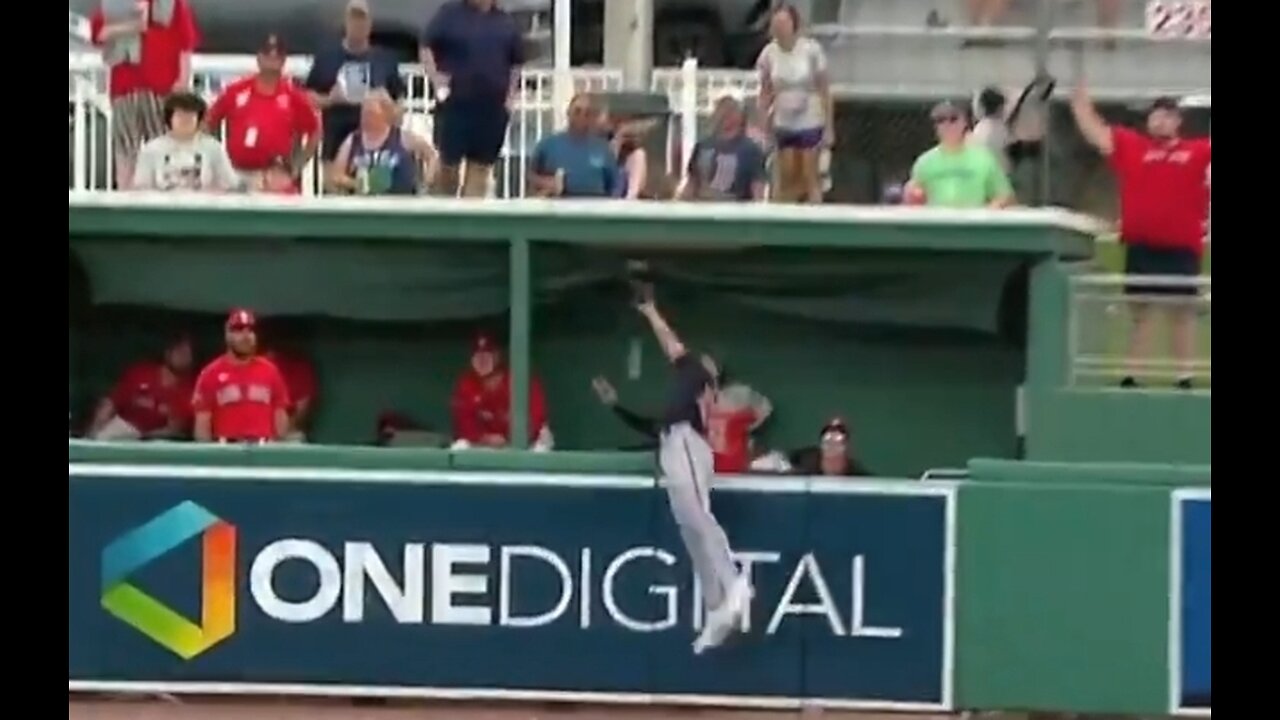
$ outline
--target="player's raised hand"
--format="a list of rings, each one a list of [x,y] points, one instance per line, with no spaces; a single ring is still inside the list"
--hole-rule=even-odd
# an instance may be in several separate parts
[[[607,378],[603,376],[598,376],[592,380],[592,387],[602,404],[612,407],[617,404],[618,398],[617,391]]]
[[[654,289],[652,283],[638,280],[633,280],[631,283],[633,294],[633,303],[637,310],[644,314],[648,314],[656,310],[654,295]]]

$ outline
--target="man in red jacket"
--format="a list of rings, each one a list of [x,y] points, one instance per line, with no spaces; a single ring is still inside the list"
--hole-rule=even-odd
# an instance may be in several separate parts
[[[1183,373],[1176,382],[1179,388],[1191,389],[1199,288],[1194,279],[1200,274],[1209,202],[1209,167],[1212,160],[1210,138],[1182,138],[1180,105],[1172,98],[1159,98],[1151,105],[1146,118],[1146,133],[1108,125],[1097,111],[1082,83],[1076,90],[1072,102],[1073,113],[1084,137],[1108,159],[1119,184],[1122,241],[1126,251],[1125,274],[1134,277],[1126,288],[1133,320],[1129,344],[1130,374],[1120,383],[1125,387],[1136,387],[1138,374],[1153,349],[1156,308],[1163,308],[1172,321],[1172,352]]]
[[[481,333],[475,340],[469,366],[459,379],[453,392],[451,407],[455,445],[459,447],[479,446],[494,448],[507,447],[510,443],[510,370],[503,364],[500,350],[490,336]],[[549,449],[550,435],[547,425],[545,396],[539,380],[531,375],[529,405],[529,435],[536,449]]]
[[[283,74],[286,51],[280,36],[271,32],[264,40],[257,56],[258,72],[229,84],[209,109],[205,122],[211,133],[225,122],[224,142],[233,166],[242,174],[248,188],[263,191],[265,175],[275,167],[279,158],[292,159],[285,167],[301,168],[311,159],[319,145],[320,129],[319,115],[306,91]],[[301,154],[295,158],[296,146],[302,144]]]

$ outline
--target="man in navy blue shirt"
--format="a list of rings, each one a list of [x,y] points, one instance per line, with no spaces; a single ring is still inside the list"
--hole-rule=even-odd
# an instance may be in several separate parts
[[[611,145],[599,132],[599,112],[589,95],[579,94],[569,102],[567,130],[543,138],[536,146],[532,161],[531,180],[535,193],[544,197],[615,197],[620,183],[619,167]]]
[[[343,40],[315,56],[305,84],[317,106],[322,110],[323,130],[322,161],[331,162],[345,139],[359,127],[360,106],[371,90],[382,88],[397,102],[405,96],[405,88],[395,57],[384,49],[371,46],[372,17],[367,0],[347,0]]]
[[[765,157],[762,148],[745,134],[745,117],[740,102],[729,94],[718,99],[713,117],[715,136],[697,142],[688,161],[687,180],[682,192],[682,199],[691,199],[729,201],[762,200],[764,191]]]
[[[420,41],[420,58],[436,97],[436,142],[441,161],[436,178],[437,192],[451,197],[458,192],[459,165],[466,161],[462,187],[463,196],[481,197],[486,194],[493,167],[504,144],[512,99],[519,87],[519,71],[524,61],[523,39],[515,21],[491,0],[451,0],[439,8],[427,24]]]

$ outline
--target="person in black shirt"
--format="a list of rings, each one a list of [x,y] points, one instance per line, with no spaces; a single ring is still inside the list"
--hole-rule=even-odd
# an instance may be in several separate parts
[[[818,445],[803,448],[792,453],[790,460],[794,474],[816,476],[870,477],[874,474],[860,462],[852,451],[848,427],[842,419],[837,417],[827,422],[820,432]]]
[[[703,590],[706,606],[706,621],[692,648],[698,654],[722,643],[739,624],[749,609],[752,592],[749,581],[733,558],[727,535],[711,511],[709,490],[714,473],[713,451],[705,436],[707,413],[716,396],[719,368],[710,356],[689,351],[666,322],[654,303],[651,288],[644,286],[637,300],[637,309],[647,320],[675,371],[674,383],[660,423],[658,442],[658,460],[673,515]]]

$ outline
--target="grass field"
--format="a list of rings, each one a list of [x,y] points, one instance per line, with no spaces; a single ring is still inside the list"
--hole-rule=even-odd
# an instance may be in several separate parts
[[[1090,294],[1094,299],[1087,300],[1079,299],[1075,302],[1076,321],[1078,325],[1073,359],[1083,355],[1106,358],[1107,364],[1104,370],[1119,370],[1122,366],[1131,322],[1120,286],[1094,286]],[[1098,242],[1093,271],[1100,274],[1123,274],[1123,248],[1117,241]],[[1211,307],[1207,299],[1202,299],[1197,346],[1197,358],[1207,362],[1211,357]],[[1111,375],[1083,376],[1077,375],[1075,384],[1087,386],[1109,386],[1118,383],[1119,372]],[[1170,361],[1168,327],[1161,327],[1157,335],[1156,359]],[[1197,389],[1210,389],[1212,376],[1205,367],[1196,373],[1195,382]],[[1156,388],[1171,385],[1173,381],[1169,376],[1152,376],[1146,378],[1146,384]],[[1211,273],[1211,247],[1205,251],[1202,274],[1208,277]]]

